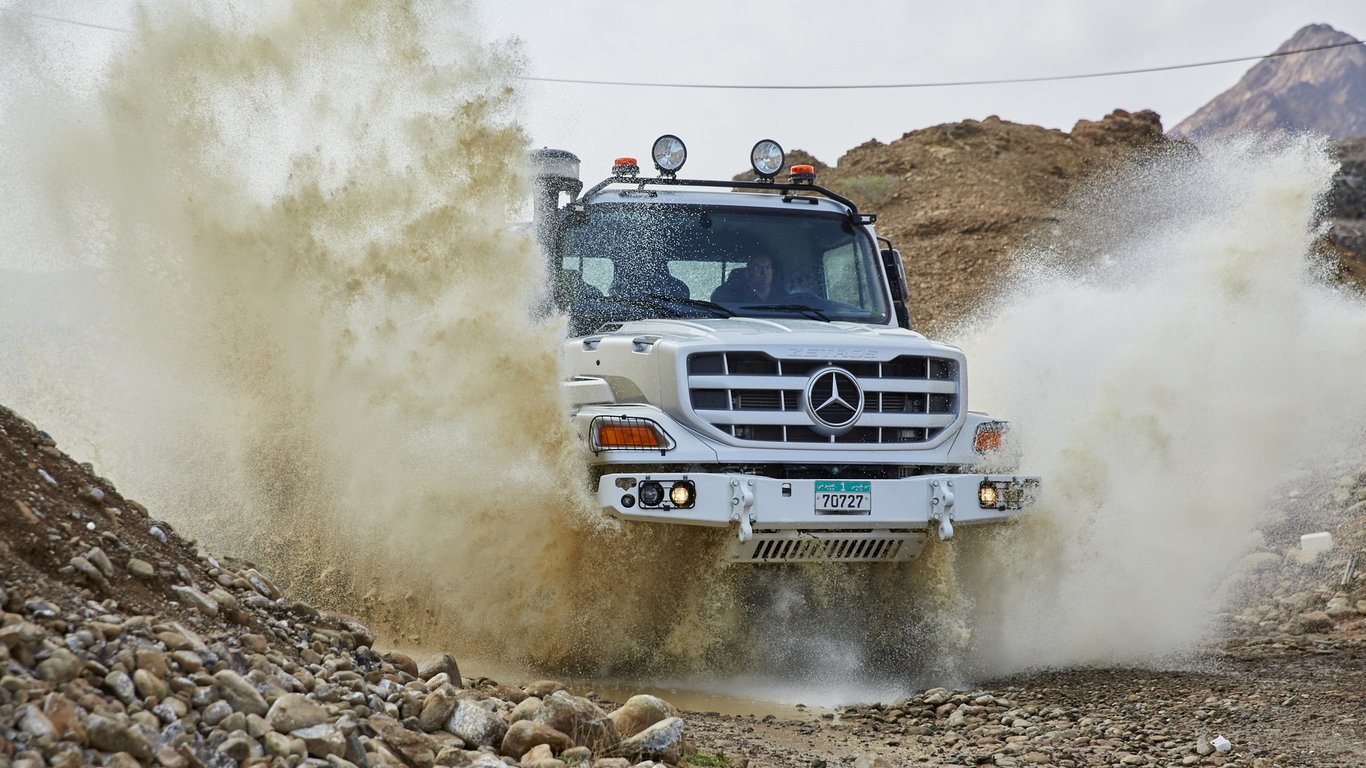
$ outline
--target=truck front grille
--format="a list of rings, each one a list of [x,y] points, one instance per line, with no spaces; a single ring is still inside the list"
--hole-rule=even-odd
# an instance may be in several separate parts
[[[700,419],[736,439],[746,441],[859,446],[873,444],[914,444],[932,441],[957,420],[960,407],[960,379],[957,360],[929,355],[904,355],[885,362],[777,358],[761,351],[696,353],[687,358],[690,407]],[[804,407],[803,394],[813,373],[834,367],[853,375],[862,391],[864,409],[851,428],[832,435],[821,429]],[[836,404],[821,412],[828,421],[845,421],[853,413]]]

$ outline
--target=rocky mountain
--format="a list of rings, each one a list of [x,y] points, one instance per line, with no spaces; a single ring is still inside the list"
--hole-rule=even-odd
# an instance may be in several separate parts
[[[1273,135],[1312,131],[1338,140],[1366,134],[1366,50],[1353,37],[1326,24],[1316,24],[1303,27],[1277,49],[1277,53],[1348,43],[1342,47],[1264,59],[1251,68],[1233,87],[1219,95],[1172,128],[1173,135],[1197,140],[1249,131]]]

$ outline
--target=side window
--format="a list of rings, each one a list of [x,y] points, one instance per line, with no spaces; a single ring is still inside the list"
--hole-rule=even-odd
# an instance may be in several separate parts
[[[598,257],[587,257],[582,259],[582,278],[587,284],[596,288],[605,295],[612,283],[614,275],[614,265],[611,259]],[[577,271],[580,267],[580,259],[576,257],[565,257],[562,261],[562,267],[567,270]]]
[[[861,270],[863,262],[853,244],[847,245],[825,252],[822,257],[824,268],[827,298],[833,300],[861,306],[865,304],[867,277]]]

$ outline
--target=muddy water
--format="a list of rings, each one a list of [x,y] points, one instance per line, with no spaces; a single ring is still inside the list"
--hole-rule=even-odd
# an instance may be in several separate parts
[[[974,630],[973,669],[990,672],[1079,664],[1145,664],[1196,647],[1223,603],[1237,559],[1262,545],[1258,529],[1277,496],[1332,487],[1337,462],[1357,456],[1366,425],[1366,303],[1329,281],[1332,270],[1315,248],[1317,207],[1336,167],[1325,145],[1308,138],[1272,145],[1237,143],[1207,146],[1119,169],[1079,195],[1053,246],[1024,254],[1026,272],[1000,302],[1006,308],[958,334],[971,359],[976,403],[1014,419],[1013,440],[1027,467],[1047,478],[1045,500],[1022,527],[965,541],[958,561]]]
[[[5,247],[0,253],[0,399],[43,426],[154,512],[217,551],[257,560],[299,596],[422,634],[574,669],[702,658],[717,641],[725,586],[696,574],[715,541],[660,532],[621,533],[586,503],[582,449],[564,417],[557,375],[562,324],[535,317],[545,279],[541,258],[519,225],[526,139],[517,124],[516,47],[476,40],[470,9],[447,3],[301,0],[283,4],[206,5],[170,2],[125,12],[112,29],[58,24],[20,10],[0,15],[0,57],[8,74],[0,91],[0,187],[11,202],[0,215]],[[89,34],[104,35],[97,53],[77,45]]]

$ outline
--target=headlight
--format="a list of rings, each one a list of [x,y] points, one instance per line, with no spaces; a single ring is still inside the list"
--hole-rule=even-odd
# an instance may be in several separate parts
[[[695,485],[690,481],[685,480],[676,482],[671,487],[669,495],[671,501],[676,508],[689,508],[693,506],[695,499]]]
[[[663,501],[664,495],[663,487],[660,483],[653,481],[648,481],[640,484],[637,491],[641,505],[648,507],[656,507]]]
[[[685,164],[687,157],[686,145],[677,136],[666,134],[658,138],[654,143],[652,150],[652,155],[656,168],[664,174],[675,174]]]
[[[783,149],[776,141],[769,139],[764,139],[755,144],[751,152],[751,164],[756,173],[765,178],[771,178],[781,171],[785,163],[785,157]]]
[[[979,488],[979,503],[982,509],[991,509],[997,507],[998,497],[998,492],[996,487],[992,483],[984,481]]]

